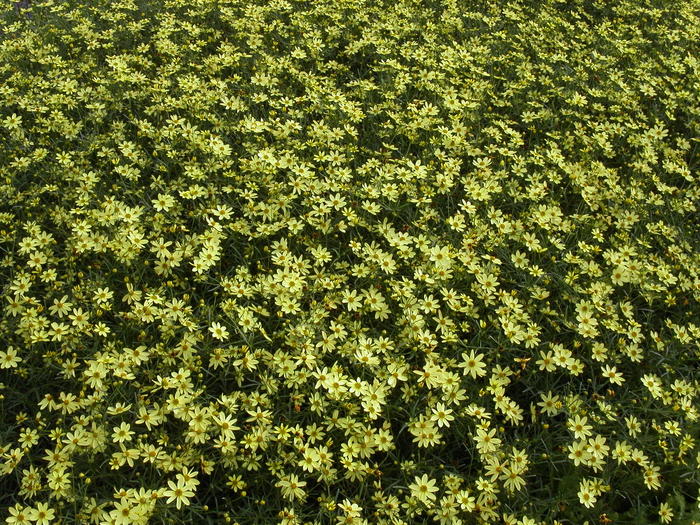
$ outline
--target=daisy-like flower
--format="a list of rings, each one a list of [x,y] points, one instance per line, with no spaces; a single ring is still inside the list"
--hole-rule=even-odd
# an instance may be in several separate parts
[[[115,525],[128,525],[138,520],[141,516],[139,512],[133,507],[131,502],[125,498],[120,502],[115,504],[115,509],[110,512],[109,515]]]
[[[451,263],[449,248],[445,246],[444,247],[436,246],[430,249],[430,261],[435,263],[436,266],[446,268],[450,267]]]
[[[502,441],[495,437],[496,429],[494,428],[488,431],[482,428],[477,429],[477,434],[474,438],[476,442],[477,449],[483,454],[495,452]]]
[[[194,496],[194,492],[190,489],[188,485],[180,482],[175,483],[171,479],[168,483],[169,489],[163,490],[163,496],[168,498],[165,503],[169,504],[174,501],[178,510],[184,505],[186,506],[190,504],[189,498]]]
[[[342,302],[347,305],[348,311],[353,311],[357,310],[362,306],[362,302],[356,290],[344,290],[342,293],[343,297]]]
[[[298,499],[304,499],[306,493],[302,487],[306,486],[306,481],[300,481],[296,475],[292,474],[284,477],[279,481],[277,482],[276,486],[280,488],[284,497],[291,500]]]
[[[590,453],[587,446],[585,441],[576,441],[568,446],[569,453],[568,458],[574,462],[574,466],[578,466],[582,463],[586,463],[590,457]]]
[[[10,515],[6,519],[6,523],[10,525],[28,525],[31,523],[30,518],[30,513],[28,509],[19,504],[15,505],[16,506],[8,508]]]
[[[470,494],[468,490],[460,490],[457,495],[457,501],[461,509],[470,512],[475,508],[475,498]]]
[[[600,458],[606,457],[609,451],[610,447],[606,443],[606,437],[598,435],[593,438],[589,439],[588,444],[588,449],[589,453]]]
[[[537,404],[546,415],[553,416],[557,414],[561,405],[558,395],[552,395],[551,390],[546,394],[541,394],[542,401]]]
[[[468,354],[463,352],[462,357],[463,361],[458,366],[464,369],[462,374],[466,375],[469,374],[474,379],[481,377],[486,375],[486,364],[483,362],[484,356],[483,354],[478,354],[473,350]]]
[[[661,477],[659,473],[660,469],[658,466],[653,465],[645,469],[644,476],[644,482],[648,489],[653,490],[658,490],[661,486]]]
[[[68,302],[68,296],[64,295],[61,299],[54,299],[54,304],[49,307],[49,312],[56,315],[61,318],[68,313],[73,303]]]
[[[624,379],[621,373],[617,371],[616,367],[602,366],[602,375],[607,378],[608,378],[611,383],[618,385],[622,385]]]
[[[437,403],[435,408],[432,409],[433,415],[432,413],[431,419],[437,423],[438,427],[449,427],[451,421],[455,420],[451,409],[445,407],[444,403]]]
[[[504,483],[505,488],[508,492],[512,492],[521,490],[525,485],[525,480],[521,476],[523,468],[512,465],[509,467],[504,469],[503,473],[500,478]]]
[[[16,368],[17,364],[21,362],[21,358],[17,357],[17,351],[13,347],[9,347],[6,351],[0,351],[0,369],[5,368]]]
[[[435,494],[438,490],[435,480],[430,478],[425,474],[420,477],[416,476],[413,483],[408,486],[412,496],[429,506],[434,502],[436,498]]]
[[[217,322],[213,322],[210,327],[209,330],[213,337],[219,340],[223,341],[227,339],[229,334],[227,330],[224,326]]]
[[[152,200],[152,203],[156,211],[166,211],[172,207],[176,203],[173,197],[169,195],[165,194],[158,194],[157,198]]]
[[[612,453],[613,458],[617,460],[618,464],[621,464],[631,459],[631,453],[632,447],[625,441],[617,442],[614,449]]]
[[[662,523],[670,523],[674,515],[672,509],[668,503],[661,503],[658,514]]]
[[[130,430],[130,426],[127,422],[123,422],[118,426],[113,427],[113,432],[112,436],[113,442],[117,443],[130,442],[134,433],[134,432]]]
[[[570,431],[573,432],[576,439],[584,439],[590,436],[592,427],[586,424],[587,422],[587,417],[579,417],[578,415],[571,419],[568,420],[567,425]]]
[[[53,509],[49,508],[48,504],[42,503],[38,503],[37,506],[29,511],[29,519],[37,525],[48,525],[54,520],[55,516],[55,512]]]
[[[595,492],[592,488],[589,483],[584,481],[581,482],[581,484],[578,492],[579,502],[587,508],[591,508],[596,503],[597,499]]]
[[[98,288],[94,294],[93,298],[99,305],[103,305],[103,304],[108,302],[113,296],[113,294],[109,288],[104,287],[102,288]]]

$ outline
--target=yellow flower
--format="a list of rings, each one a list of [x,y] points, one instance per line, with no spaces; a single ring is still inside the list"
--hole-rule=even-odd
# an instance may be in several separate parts
[[[129,525],[138,521],[143,518],[137,507],[132,506],[132,502],[123,497],[121,502],[114,504],[115,509],[110,512],[109,516],[113,521],[109,522],[115,525]]]
[[[644,475],[644,482],[648,489],[656,490],[661,487],[661,477],[659,473],[660,469],[658,466],[651,466],[645,470]]]
[[[113,297],[113,293],[106,287],[102,288],[98,288],[95,293],[93,297],[95,301],[99,304],[106,303]]]
[[[306,481],[300,481],[296,475],[292,474],[281,479],[275,485],[281,489],[283,497],[291,500],[298,499],[303,499],[306,495],[306,494],[302,487],[306,486]]]
[[[49,312],[56,315],[60,318],[67,314],[73,303],[68,302],[68,296],[64,295],[60,300],[54,298],[54,304],[49,307]]]
[[[444,403],[437,403],[435,407],[432,410],[433,413],[431,417],[432,420],[437,423],[438,427],[449,427],[450,421],[454,421],[454,416],[451,415],[453,411],[450,409],[445,407]]]
[[[131,441],[131,436],[135,433],[130,430],[130,424],[123,422],[117,427],[113,427],[113,431],[112,438],[113,442],[118,443],[128,442]]]
[[[668,503],[662,503],[659,509],[659,513],[660,519],[662,523],[670,523],[674,515],[672,509]]]
[[[6,523],[10,525],[30,525],[30,514],[29,509],[23,507],[19,504],[15,505],[16,506],[8,508],[10,515],[6,519]]]
[[[568,446],[569,453],[568,458],[574,462],[574,466],[580,465],[581,463],[586,464],[590,456],[587,445],[585,441],[576,441]]]
[[[163,491],[163,496],[168,498],[165,503],[168,504],[175,501],[177,510],[184,504],[185,506],[189,505],[189,498],[194,496],[194,492],[190,490],[188,485],[180,482],[176,483],[171,480],[167,482],[170,488]]]
[[[611,383],[615,384],[620,385],[624,382],[624,378],[623,378],[621,373],[617,371],[616,367],[602,366],[602,376],[608,378]]]
[[[428,478],[426,474],[420,477],[416,476],[413,483],[408,486],[412,496],[429,506],[432,506],[436,498],[435,493],[439,490],[436,486],[436,480]]]
[[[17,364],[21,362],[21,358],[17,357],[17,352],[14,348],[10,346],[6,351],[0,351],[0,369],[16,368]]]
[[[219,340],[223,341],[227,339],[229,334],[227,330],[224,326],[217,322],[213,322],[209,329],[213,337]]]
[[[471,350],[470,354],[462,353],[462,357],[463,361],[458,366],[464,369],[462,374],[466,375],[469,374],[475,380],[477,376],[479,377],[486,376],[486,366],[483,362],[484,356],[483,354],[476,354],[474,350]]]
[[[550,372],[556,370],[556,366],[555,364],[554,357],[551,351],[549,351],[545,354],[544,352],[540,351],[540,359],[536,361],[536,363],[541,371],[546,371]]]
[[[28,514],[29,519],[35,523],[35,525],[48,525],[54,520],[55,516],[55,512],[53,509],[49,508],[47,504],[43,503],[38,503],[35,509],[29,509]]]
[[[597,496],[594,490],[589,481],[585,480],[581,480],[580,487],[578,493],[579,500],[585,507],[590,508],[595,504],[597,500]]]
[[[165,194],[158,194],[157,198],[152,201],[154,207],[156,211],[166,211],[174,205],[175,201],[173,197],[169,195]]]
[[[551,416],[556,415],[561,407],[561,402],[558,395],[552,395],[551,390],[546,394],[541,394],[542,401],[537,404],[542,410],[545,414]]]
[[[512,492],[520,490],[525,486],[525,481],[520,475],[523,471],[522,467],[517,467],[512,464],[509,468],[505,468],[500,478],[504,483],[504,485],[508,492]]]
[[[567,425],[570,431],[573,432],[576,439],[585,439],[591,435],[591,426],[586,424],[587,422],[587,417],[579,417],[578,415],[571,419],[568,420]]]
[[[345,290],[342,292],[343,296],[342,302],[347,305],[348,311],[353,311],[357,310],[362,306],[362,302],[356,290]]]
[[[610,448],[606,443],[606,437],[598,435],[593,438],[589,439],[588,444],[588,449],[589,453],[600,458],[604,458],[607,455]]]
[[[476,446],[480,453],[485,454],[496,451],[501,442],[501,439],[495,437],[496,429],[494,428],[488,431],[483,428],[478,428],[476,437],[473,438],[476,442]]]

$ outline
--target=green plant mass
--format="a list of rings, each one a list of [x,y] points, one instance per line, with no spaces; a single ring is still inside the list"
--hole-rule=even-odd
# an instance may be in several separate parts
[[[288,525],[646,525],[700,524],[700,0],[20,0],[0,3],[0,521],[13,525],[273,524]]]

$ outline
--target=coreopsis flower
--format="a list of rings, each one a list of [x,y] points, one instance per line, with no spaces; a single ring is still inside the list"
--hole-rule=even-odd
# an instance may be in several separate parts
[[[282,496],[289,500],[302,499],[307,495],[303,488],[307,483],[304,481],[300,481],[298,477],[294,474],[289,474],[291,475],[285,476],[276,483],[277,487],[281,488]]]
[[[624,379],[621,373],[617,371],[616,367],[602,366],[602,375],[607,378],[612,383],[618,385],[622,385]]]
[[[573,432],[576,439],[584,439],[591,435],[591,431],[592,427],[589,425],[587,425],[588,417],[580,417],[577,415],[572,419],[567,420],[567,426],[571,432]]]
[[[661,522],[665,524],[671,522],[673,518],[674,514],[671,508],[671,506],[665,502],[661,504],[658,512]]]
[[[483,362],[484,356],[483,354],[478,354],[472,349],[469,354],[465,353],[462,354],[462,361],[458,366],[463,369],[463,375],[469,374],[474,380],[478,377],[482,377],[486,375],[486,364]]]
[[[47,503],[38,503],[35,508],[28,509],[28,516],[31,521],[36,525],[48,525],[55,520],[55,513],[54,509],[50,508]]]
[[[440,428],[445,427],[449,427],[451,421],[454,421],[453,410],[447,407],[442,403],[437,403],[435,407],[431,410],[433,411],[431,418]]]
[[[163,491],[163,496],[167,498],[166,503],[169,504],[174,501],[178,510],[184,505],[186,506],[190,504],[189,498],[193,497],[195,493],[190,489],[188,484],[182,483],[179,479],[177,483],[171,480],[168,483],[169,488]]]
[[[34,510],[33,509],[25,507],[20,504],[17,504],[7,510],[11,513],[5,518],[5,522],[10,525],[29,525],[32,523],[30,519],[32,516],[30,510]]]
[[[134,433],[130,428],[130,424],[123,422],[118,426],[113,427],[112,439],[114,443],[122,443],[131,441],[132,437]]]
[[[569,453],[568,458],[572,460],[575,466],[579,466],[581,463],[586,464],[590,455],[586,442],[583,440],[577,441],[568,446]]]
[[[483,454],[494,452],[496,451],[501,443],[501,439],[495,437],[496,431],[495,427],[489,430],[486,428],[477,428],[477,434],[474,438],[478,451]]]
[[[69,312],[72,305],[68,300],[68,296],[64,295],[61,299],[54,299],[53,305],[49,307],[50,313],[57,315],[60,319]]]
[[[588,484],[582,483],[579,489],[578,494],[579,500],[581,504],[588,508],[593,507],[597,500],[595,493]]]
[[[661,477],[659,473],[660,469],[657,465],[653,465],[644,470],[644,482],[647,487],[652,490],[658,490],[661,486]]]
[[[224,326],[217,322],[213,322],[209,328],[209,330],[213,337],[219,340],[223,341],[227,339],[229,335],[227,330]]]
[[[525,481],[521,475],[524,470],[522,467],[517,467],[512,465],[503,469],[503,473],[499,479],[504,481],[504,485],[508,492],[513,492],[518,491],[525,487]]]
[[[436,498],[435,494],[438,490],[435,480],[430,478],[425,474],[420,477],[416,476],[413,483],[408,487],[413,497],[429,506],[430,506],[435,502]]]
[[[0,369],[16,368],[17,366],[22,360],[18,355],[16,349],[11,346],[4,351],[0,351]]]

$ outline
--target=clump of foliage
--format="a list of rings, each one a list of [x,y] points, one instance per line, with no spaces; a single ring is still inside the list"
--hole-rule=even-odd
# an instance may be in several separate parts
[[[700,185],[700,4],[696,1],[603,1],[223,0],[36,0],[19,7],[4,1],[0,15],[0,510],[7,524],[92,523],[473,524],[691,523],[699,519]]]

